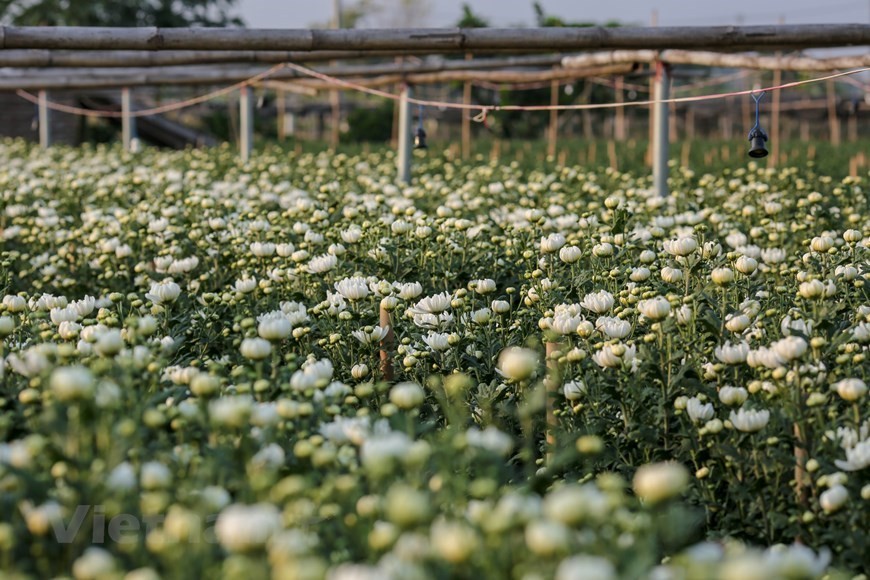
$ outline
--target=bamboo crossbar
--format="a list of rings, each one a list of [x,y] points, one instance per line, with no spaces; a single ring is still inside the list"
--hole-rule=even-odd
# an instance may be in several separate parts
[[[171,28],[45,27],[0,27],[0,49],[166,50],[259,50],[318,51],[322,50],[393,51],[419,50],[464,52],[491,49],[537,50],[671,49],[765,50],[870,45],[870,23],[765,26],[657,27],[520,28],[516,29],[483,28],[475,29],[343,29],[329,30],[295,29]]]
[[[621,50],[563,57],[562,64],[565,68],[584,67],[631,62],[640,62],[649,63],[658,60],[672,64],[693,65],[714,67],[805,72],[824,72],[838,70],[860,68],[870,66],[870,54],[824,58],[815,58],[803,56],[764,56],[748,54],[729,54],[706,51],[665,50],[659,53],[651,50]]]
[[[274,64],[289,61],[303,63],[395,57],[397,51],[361,51],[357,50],[335,51],[206,50],[166,50],[158,51],[136,50],[66,50],[44,49],[0,49],[0,67],[39,68],[43,67],[64,68],[82,67],[105,68],[147,67],[218,64]],[[420,57],[438,54],[428,50],[409,50],[401,52],[403,56]],[[493,49],[479,52],[491,55],[497,55],[512,52],[504,49]],[[542,51],[526,51],[527,53],[552,52]]]
[[[34,77],[0,76],[0,90],[37,90],[95,89],[160,85],[216,85],[246,80],[256,73],[249,69],[231,69],[169,72],[145,69],[128,74],[55,75]],[[520,83],[575,79],[601,75],[626,74],[633,70],[633,63],[594,67],[566,69],[562,68],[537,71],[483,70],[448,70],[416,73],[412,72],[393,72],[376,76],[344,77],[356,84],[370,88],[378,88],[400,83],[419,84],[460,81],[485,81],[493,83]],[[270,81],[291,81],[307,89],[322,90],[335,87],[329,83],[309,79],[292,70],[280,70],[269,76]]]

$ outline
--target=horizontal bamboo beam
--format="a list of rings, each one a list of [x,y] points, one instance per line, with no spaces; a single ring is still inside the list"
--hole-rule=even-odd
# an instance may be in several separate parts
[[[762,56],[742,54],[728,54],[700,51],[691,52],[676,50],[669,50],[662,53],[662,59],[671,64],[687,64],[714,67],[805,72],[821,72],[866,67],[870,66],[870,54],[824,58],[815,58],[803,56]]]
[[[246,80],[260,72],[246,69],[177,70],[143,69],[127,74],[86,74],[84,70],[79,74],[63,74],[43,75],[38,77],[0,76],[0,90],[38,90],[95,89],[160,85],[218,85]],[[444,70],[431,72],[414,73],[395,68],[386,74],[374,76],[344,77],[361,86],[376,87],[402,83],[423,84],[442,82],[483,80],[490,82],[519,83],[581,78],[589,76],[630,73],[633,67],[632,62],[601,67],[595,67],[533,71]],[[278,81],[293,79],[301,86],[320,90],[333,84],[313,80],[292,70],[278,70],[267,80]]]
[[[361,65],[340,65],[317,68],[318,71],[331,76],[363,76],[385,74],[406,74],[475,69],[503,69],[521,67],[550,67],[561,62],[563,55],[542,55],[466,60],[428,59],[424,61],[415,62],[365,64]],[[187,65],[159,67],[155,66],[98,68],[90,67],[52,67],[26,68],[23,72],[16,71],[0,74],[0,79],[4,76],[19,76],[27,78],[78,77],[76,76],[108,78],[124,75],[132,76],[152,73],[200,76],[204,74],[221,74],[217,71],[226,70],[251,76],[261,72],[262,68],[256,67],[241,67],[237,65],[212,64],[195,67]],[[284,78],[300,75],[292,71],[283,72]],[[296,62],[292,59],[284,59],[277,62]],[[146,53],[158,56],[162,53]],[[0,59],[4,52],[0,51]]]
[[[283,62],[321,62],[335,60],[367,59],[381,57],[393,57],[397,51],[361,51],[357,50],[337,51],[273,51],[251,50],[172,50],[154,51],[132,50],[62,50],[40,49],[0,49],[0,67],[16,67],[25,68],[54,67],[58,68],[73,67],[108,68],[175,66],[201,64],[273,64]],[[424,56],[434,54],[427,50],[410,50],[401,53],[406,56]],[[481,52],[497,54],[511,51],[500,49]]]
[[[280,50],[303,51],[336,50],[381,50],[476,51],[488,49],[545,50],[636,49],[707,49],[740,50],[812,48],[870,44],[870,23],[762,26],[664,27],[617,27],[500,29],[496,28],[464,29],[338,29],[334,30],[198,28],[19,27],[9,26],[0,28],[0,49],[167,50]]]
[[[710,67],[739,68],[761,70],[775,70],[803,72],[820,72],[865,67],[870,66],[870,54],[827,58],[816,58],[801,56],[763,56],[744,54],[731,54],[703,51],[666,50],[662,52],[647,50],[618,50],[606,52],[569,56],[562,59],[562,66],[567,68],[595,66],[628,62],[651,62],[658,60],[672,64],[694,65]]]
[[[414,74],[388,74],[375,77],[344,79],[366,88],[379,88],[400,83],[406,83],[412,85],[452,82],[472,82],[477,81],[493,83],[508,83],[515,84],[545,82],[577,79],[600,75],[623,75],[632,72],[634,66],[628,63],[583,69],[563,69],[536,71],[448,71]],[[292,83],[320,91],[335,88],[335,84],[323,81],[301,79]]]

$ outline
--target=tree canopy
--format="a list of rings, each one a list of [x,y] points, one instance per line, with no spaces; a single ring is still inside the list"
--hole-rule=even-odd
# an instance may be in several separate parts
[[[144,26],[175,27],[244,26],[242,19],[232,13],[237,0],[0,0],[0,23],[8,25],[33,26]]]

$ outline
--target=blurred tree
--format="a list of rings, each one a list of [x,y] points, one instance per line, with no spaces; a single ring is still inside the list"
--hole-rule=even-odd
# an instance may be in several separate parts
[[[468,3],[462,3],[462,16],[457,23],[456,26],[462,28],[483,28],[491,26],[485,18],[478,14],[474,13]]]
[[[573,22],[569,22],[560,17],[550,14],[546,14],[542,5],[538,0],[533,3],[533,9],[535,13],[537,26],[542,27],[589,27],[596,26],[599,24],[591,21]],[[621,24],[617,21],[612,20],[604,23],[603,26],[608,27],[619,27]]]
[[[144,26],[171,27],[210,26],[243,26],[244,22],[237,16],[230,14],[238,0],[28,0],[0,0],[0,23],[7,25],[36,26]]]

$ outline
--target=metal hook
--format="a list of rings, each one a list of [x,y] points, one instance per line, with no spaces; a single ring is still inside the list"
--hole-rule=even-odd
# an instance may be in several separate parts
[[[757,97],[754,92],[749,94],[754,100],[756,105],[755,112],[756,115],[755,122],[753,129],[759,127],[759,117],[760,101],[763,97],[765,95],[765,91],[760,91]]]

